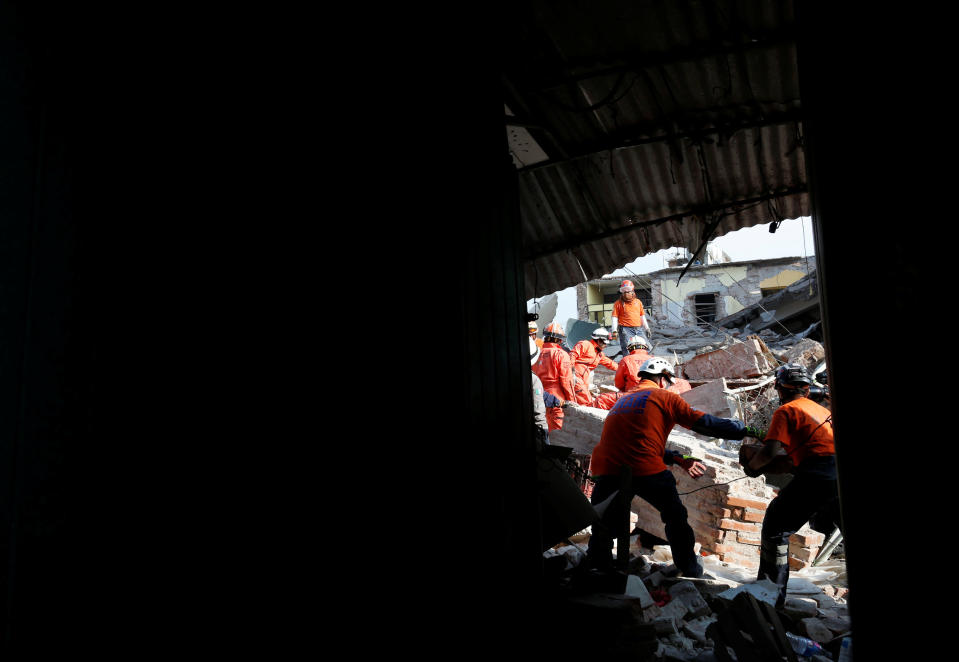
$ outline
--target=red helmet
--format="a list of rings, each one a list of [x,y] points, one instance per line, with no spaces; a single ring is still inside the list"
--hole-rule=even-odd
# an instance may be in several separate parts
[[[634,291],[634,283],[630,280],[624,280],[621,285],[619,289],[620,292],[623,293],[631,291]]]
[[[554,338],[560,339],[565,338],[565,333],[561,325],[556,322],[551,322],[543,331],[545,339]]]

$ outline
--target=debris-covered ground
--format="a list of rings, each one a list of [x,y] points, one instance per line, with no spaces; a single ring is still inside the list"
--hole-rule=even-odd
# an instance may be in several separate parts
[[[631,536],[629,572],[612,576],[591,576],[584,563],[588,534],[581,534],[547,551],[544,556],[556,580],[567,609],[574,609],[584,627],[593,622],[611,621],[620,624],[615,634],[610,630],[601,649],[632,655],[632,659],[701,662],[747,659],[739,649],[747,642],[750,647],[777,646],[804,638],[817,643],[805,645],[807,650],[819,647],[815,654],[798,659],[838,660],[843,640],[851,638],[845,566],[840,547],[823,565],[791,572],[784,609],[773,611],[777,587],[767,580],[756,582],[756,572],[706,556],[702,558],[706,576],[700,580],[677,577],[668,546],[640,547],[640,535]],[[776,617],[757,611],[743,621],[741,592],[750,594],[757,603],[764,603]],[[760,644],[756,630],[750,633],[750,628],[769,628],[769,641]],[[772,653],[764,659],[778,659]],[[738,629],[743,639],[734,637]]]
[[[784,609],[775,611],[775,586],[767,581],[756,582],[756,570],[726,560],[697,544],[708,579],[677,578],[668,546],[649,543],[655,535],[636,528],[632,537],[628,572],[599,577],[584,564],[589,528],[547,551],[544,557],[564,606],[554,614],[558,624],[571,614],[569,626],[593,633],[583,651],[622,654],[630,659],[708,662],[712,660],[789,659],[782,647],[808,640],[797,659],[839,660],[844,639],[849,646],[852,638],[846,600],[848,589],[841,541],[820,564],[791,570],[787,598]],[[823,388],[817,400],[828,407],[824,347],[815,339],[818,323],[799,333],[766,329],[751,335],[735,329],[671,328],[652,331],[653,355],[670,358],[693,389],[681,395],[694,405],[716,415],[734,417],[764,429],[779,403],[772,384],[772,375],[779,364],[796,362],[805,366]],[[781,487],[784,483],[775,476],[747,479],[738,463],[739,443],[707,438],[677,428],[670,436],[669,447],[707,458],[705,463],[716,475],[706,476],[726,493],[734,489],[752,489],[761,499],[765,485]],[[566,427],[550,436],[561,445],[574,448],[585,467],[606,413],[590,407],[568,412]],[[613,372],[597,368],[593,377],[594,394],[613,390]],[[706,510],[712,506],[686,502],[687,508]],[[759,526],[755,519],[741,525]]]

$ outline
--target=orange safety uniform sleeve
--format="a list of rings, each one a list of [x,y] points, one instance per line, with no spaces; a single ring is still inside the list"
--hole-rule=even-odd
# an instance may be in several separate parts
[[[628,465],[636,476],[652,475],[668,469],[663,459],[668,434],[676,424],[690,429],[705,413],[694,409],[679,396],[658,386],[649,380],[642,380],[638,390],[620,396],[606,417],[600,439],[591,456],[590,473],[597,476],[618,474],[620,465]]]
[[[831,422],[824,422],[830,415],[830,410],[806,398],[799,398],[778,407],[774,412],[765,436],[765,441],[779,441],[798,467],[808,456],[826,456],[835,454],[833,431]]]

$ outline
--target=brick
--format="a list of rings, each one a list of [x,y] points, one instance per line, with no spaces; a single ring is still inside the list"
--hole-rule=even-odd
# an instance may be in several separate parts
[[[757,523],[742,522],[731,519],[722,519],[719,524],[720,529],[737,531],[761,533],[761,526]]]
[[[741,520],[744,512],[742,508],[733,508],[732,511],[732,519],[734,519]]]
[[[741,520],[748,522],[762,522],[765,516],[765,512],[752,509],[748,508],[745,508]]]
[[[819,551],[819,547],[806,548],[808,547],[801,547],[790,544],[789,547],[789,554],[803,561],[811,561],[815,559]]]
[[[795,556],[790,556],[788,559],[790,570],[800,570],[810,565],[810,563],[801,560],[794,557]]]
[[[825,540],[825,536],[821,533],[817,532],[811,532],[807,533],[796,533],[790,536],[790,543],[796,543],[803,547],[822,546]]]
[[[732,510],[728,508],[718,507],[713,507],[708,510],[709,513],[720,519],[732,517]]]
[[[761,545],[761,536],[759,533],[741,532],[736,532],[736,541],[741,544],[756,545]]]
[[[733,496],[728,496],[725,503],[729,506],[737,506],[759,510],[765,510],[768,506],[768,502],[749,499]]]
[[[720,560],[738,565],[746,568],[755,569],[759,568],[759,556],[758,552],[754,555],[748,556],[731,552],[720,555]]]

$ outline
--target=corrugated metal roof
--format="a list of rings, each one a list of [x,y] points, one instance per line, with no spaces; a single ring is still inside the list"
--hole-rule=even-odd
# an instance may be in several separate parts
[[[513,114],[507,123],[519,128],[527,149],[531,137],[549,160],[517,159],[528,297],[539,296],[606,274],[641,256],[667,247],[683,246],[695,251],[707,239],[760,223],[809,215],[792,2],[665,1],[578,3],[535,2],[520,22],[517,43],[511,45],[504,76],[505,102]]]

